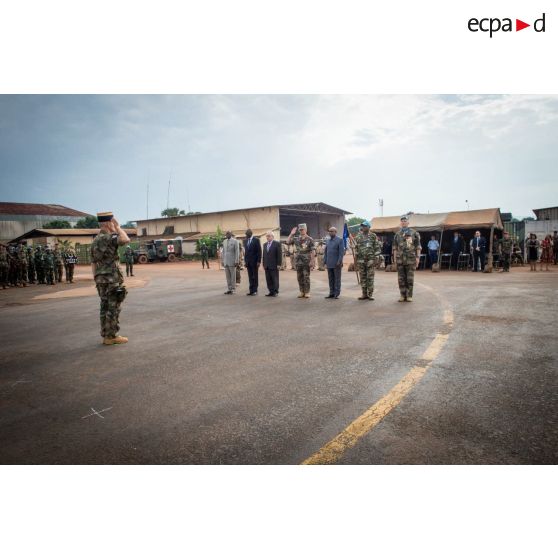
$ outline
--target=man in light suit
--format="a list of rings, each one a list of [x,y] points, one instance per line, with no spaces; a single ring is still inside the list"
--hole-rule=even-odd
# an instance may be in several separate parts
[[[327,268],[329,284],[329,295],[324,298],[329,299],[338,299],[340,294],[341,286],[341,272],[343,264],[343,258],[345,251],[344,240],[337,236],[337,229],[334,227],[329,227],[329,237],[326,241],[324,254],[323,258],[325,267]]]
[[[246,229],[246,238],[244,242],[244,258],[249,280],[249,289],[248,296],[253,296],[257,294],[258,288],[258,275],[259,267],[261,263],[262,255],[261,243],[259,238],[254,238],[251,229]]]
[[[470,246],[473,257],[473,271],[478,272],[480,266],[480,271],[483,272],[485,267],[486,248],[487,246],[486,239],[482,237],[480,231],[476,231],[474,237],[471,241]]]
[[[222,259],[225,270],[228,290],[223,294],[234,294],[236,286],[236,269],[239,263],[239,256],[240,252],[238,240],[233,237],[231,231],[227,231],[225,240],[223,242],[222,255]]]
[[[276,241],[272,232],[268,231],[266,234],[266,242],[263,247],[263,266],[265,271],[266,281],[269,292],[266,296],[275,297],[278,295],[279,289],[279,270],[282,260],[282,248],[280,242]]]

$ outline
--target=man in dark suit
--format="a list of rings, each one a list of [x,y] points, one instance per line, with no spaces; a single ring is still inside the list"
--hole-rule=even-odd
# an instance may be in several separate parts
[[[254,237],[251,229],[246,229],[246,238],[244,242],[244,249],[245,255],[244,257],[249,279],[249,289],[248,296],[253,296],[257,294],[258,286],[258,273],[262,258],[262,252],[260,240]]]
[[[265,271],[266,281],[269,292],[266,296],[277,297],[279,290],[279,270],[282,260],[282,248],[280,242],[276,241],[272,232],[270,231],[265,234],[267,241],[263,247],[263,266]]]
[[[324,264],[328,271],[329,291],[329,295],[324,298],[332,299],[338,299],[340,294],[341,286],[341,271],[343,264],[343,258],[345,251],[344,240],[337,236],[337,229],[334,227],[330,227],[329,232],[330,237],[326,242],[324,256]]]
[[[473,271],[478,272],[480,263],[480,271],[484,271],[485,266],[486,248],[486,239],[482,237],[480,231],[476,231],[474,237],[471,241],[471,250],[473,257]]]
[[[455,231],[453,237],[451,245],[451,262],[450,264],[451,268],[455,268],[457,271],[458,267],[459,257],[461,253],[465,251],[464,248],[464,244],[463,239],[459,232]]]

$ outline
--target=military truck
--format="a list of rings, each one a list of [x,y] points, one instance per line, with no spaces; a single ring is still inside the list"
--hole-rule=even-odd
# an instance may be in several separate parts
[[[181,239],[168,240],[164,239],[155,240],[149,241],[141,245],[139,249],[134,251],[134,258],[135,262],[141,264],[166,261],[173,262],[183,254],[182,249],[182,243]]]

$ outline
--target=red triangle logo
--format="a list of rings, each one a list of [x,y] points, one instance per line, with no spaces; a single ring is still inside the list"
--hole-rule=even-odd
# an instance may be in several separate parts
[[[526,28],[530,26],[530,24],[528,24],[518,19],[516,19],[516,31],[519,31]]]

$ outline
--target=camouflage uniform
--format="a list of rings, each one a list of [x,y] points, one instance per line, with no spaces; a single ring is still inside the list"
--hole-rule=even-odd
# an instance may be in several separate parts
[[[56,282],[61,283],[63,275],[64,261],[61,251],[56,247],[53,253],[54,262],[54,266]]]
[[[503,270],[505,272],[509,272],[510,268],[510,263],[513,250],[513,241],[510,237],[506,238],[500,239],[498,243],[499,249],[499,253],[502,260]]]
[[[17,281],[18,285],[25,287],[27,284],[27,254],[26,247],[21,243],[17,248]]]
[[[29,246],[26,251],[27,267],[27,279],[29,283],[35,283],[35,270],[34,263],[33,250],[31,246]]]
[[[287,266],[287,259],[289,254],[289,250],[287,245],[283,243],[281,243],[282,253],[282,257],[281,261],[280,270],[282,271],[286,270]]]
[[[421,249],[420,236],[418,232],[411,228],[402,229],[396,233],[393,242],[393,248],[396,259],[398,275],[398,280],[401,297],[405,299],[412,298],[413,294],[414,277],[414,273],[416,266],[416,258]]]
[[[202,265],[202,269],[205,269],[206,264],[208,269],[209,269],[209,258],[208,260],[209,252],[208,247],[204,244],[202,244],[199,249],[201,258]]]
[[[124,280],[118,262],[119,258],[118,251],[118,235],[101,231],[95,238],[91,246],[91,259],[95,266],[95,280],[100,300],[101,337],[106,338],[115,338],[119,330],[119,317],[121,304],[127,293],[123,284]]]
[[[18,262],[17,247],[11,243],[8,248],[8,281],[10,285],[14,287],[18,285]]]
[[[133,272],[134,258],[133,252],[130,246],[127,246],[124,253],[124,256],[126,268],[126,276],[130,276],[129,275],[133,276]]]
[[[317,267],[319,271],[325,271],[324,260],[325,243],[323,240],[319,240],[317,246],[316,251]]]
[[[55,285],[55,261],[54,256],[51,250],[47,248],[45,253],[43,256],[43,268],[44,270],[46,283],[50,285]]]
[[[356,235],[354,240],[356,260],[356,264],[359,272],[362,291],[362,297],[373,299],[375,268],[378,258],[381,253],[382,247],[376,235],[371,232],[365,234],[361,231]]]
[[[44,262],[42,248],[38,245],[35,250],[34,258],[34,265],[37,278],[37,283],[41,284],[45,284]]]
[[[70,248],[65,254],[65,261],[66,281],[72,283],[73,283],[74,271],[75,265],[77,262],[77,257],[74,249]]]
[[[313,239],[307,235],[303,239],[299,236],[295,236],[290,242],[294,247],[295,255],[294,253],[295,266],[297,273],[297,279],[299,284],[300,292],[306,295],[310,292],[310,272],[311,256],[315,249]]]
[[[6,248],[4,245],[0,245],[0,284],[2,289],[6,289],[8,285],[8,273],[9,267],[8,260],[8,256]]]

